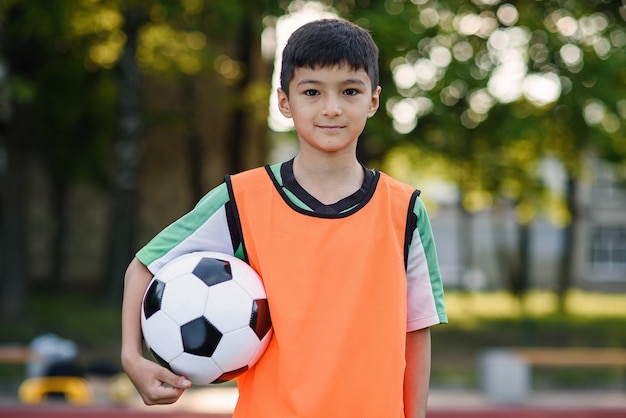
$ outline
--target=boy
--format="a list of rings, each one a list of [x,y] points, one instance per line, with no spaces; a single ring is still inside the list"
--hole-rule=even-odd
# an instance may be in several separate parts
[[[356,144],[368,118],[373,116],[379,107],[378,50],[367,31],[346,21],[331,19],[309,23],[294,32],[284,50],[278,99],[280,112],[294,121],[301,148],[295,158],[285,163],[254,169],[226,178],[225,182],[207,194],[190,213],[168,227],[137,253],[126,273],[122,325],[122,364],[147,404],[173,403],[190,384],[186,378],[174,374],[143,357],[139,315],[142,296],[152,275],[169,260],[191,251],[209,250],[233,254],[247,261],[264,279],[275,334],[260,361],[238,379],[239,397],[234,416],[259,418],[308,417],[411,418],[425,416],[430,372],[430,326],[447,322],[438,265],[429,222],[417,190],[361,165],[356,156]]]

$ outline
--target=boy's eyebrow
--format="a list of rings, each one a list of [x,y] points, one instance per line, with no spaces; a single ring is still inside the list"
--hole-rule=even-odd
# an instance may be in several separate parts
[[[323,82],[318,80],[312,79],[304,79],[300,81],[299,81],[296,86],[298,86],[306,84],[310,84],[319,85],[324,84]],[[363,80],[356,78],[354,79],[347,79],[342,81],[341,84],[359,84],[365,86],[366,84]]]

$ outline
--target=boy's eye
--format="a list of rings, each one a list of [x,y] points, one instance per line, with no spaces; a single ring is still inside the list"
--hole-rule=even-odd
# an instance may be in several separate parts
[[[359,91],[356,89],[346,89],[344,92],[345,95],[352,96],[359,94]]]
[[[308,89],[304,91],[304,95],[309,96],[315,96],[319,94],[320,93],[316,90],[312,89]]]

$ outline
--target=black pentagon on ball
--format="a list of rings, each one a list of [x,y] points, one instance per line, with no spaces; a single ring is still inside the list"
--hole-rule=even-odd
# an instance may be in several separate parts
[[[253,301],[251,317],[250,322],[250,326],[254,331],[259,339],[262,339],[269,331],[272,325],[271,320],[268,302],[267,299],[257,299]]]
[[[191,354],[208,357],[212,356],[222,337],[222,333],[204,317],[199,317],[181,326],[181,333],[184,351]]]
[[[155,279],[150,285],[145,295],[143,309],[144,307],[144,314],[147,320],[155,313],[161,309],[161,302],[163,297],[163,293],[165,288],[165,283]]]
[[[197,264],[192,273],[201,280],[208,286],[212,286],[232,279],[232,272],[230,264],[228,261],[204,257]]]

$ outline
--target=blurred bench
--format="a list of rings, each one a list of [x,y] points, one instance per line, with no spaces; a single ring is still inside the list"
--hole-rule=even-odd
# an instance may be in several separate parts
[[[516,348],[511,350],[531,365],[536,366],[565,366],[588,367],[606,367],[619,366],[626,367],[626,349],[612,348]]]
[[[31,351],[28,346],[6,345],[2,345],[0,348],[0,363],[11,364],[21,364],[26,363],[33,359],[33,355]]]
[[[626,367],[626,349],[614,348],[506,348],[502,349],[491,349],[484,352],[480,359],[480,374],[482,387],[488,399],[496,403],[513,404],[523,403],[527,400],[532,381],[531,372],[533,366],[550,367]]]

